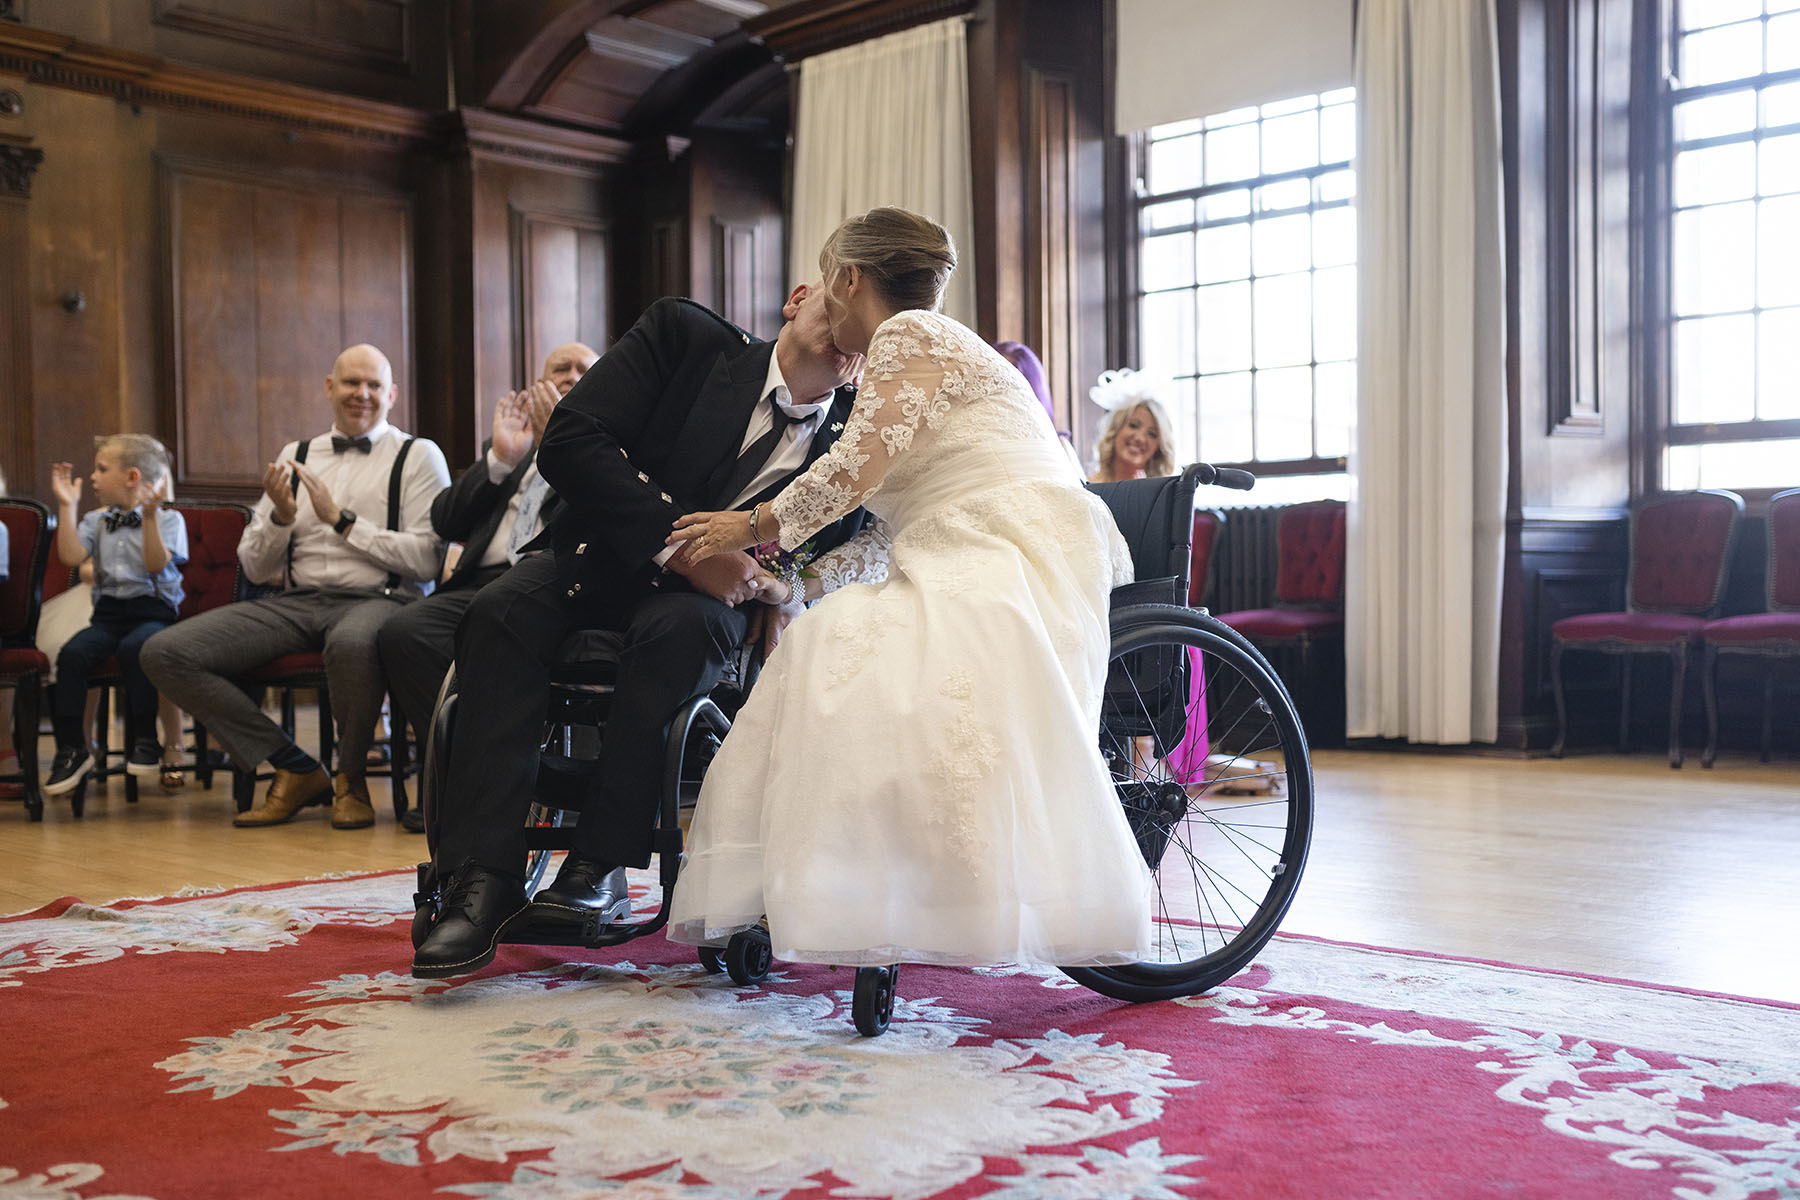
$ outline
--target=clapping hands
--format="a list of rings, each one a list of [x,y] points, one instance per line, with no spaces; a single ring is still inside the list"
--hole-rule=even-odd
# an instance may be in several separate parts
[[[73,475],[72,463],[67,462],[57,462],[52,465],[51,472],[52,491],[61,506],[72,507],[78,505],[82,492],[83,480]]]
[[[492,445],[496,458],[509,468],[517,465],[542,438],[551,413],[562,396],[547,379],[538,379],[526,388],[503,397],[496,406],[492,431]]]

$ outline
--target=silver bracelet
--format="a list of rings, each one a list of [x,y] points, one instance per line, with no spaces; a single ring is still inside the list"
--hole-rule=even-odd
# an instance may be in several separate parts
[[[784,570],[782,577],[790,589],[789,603],[798,602],[804,602],[805,589],[801,574],[801,569],[797,563],[791,561]]]
[[[758,533],[758,516],[761,505],[760,501],[751,509],[749,520],[749,530],[753,543],[760,544],[761,540]]]

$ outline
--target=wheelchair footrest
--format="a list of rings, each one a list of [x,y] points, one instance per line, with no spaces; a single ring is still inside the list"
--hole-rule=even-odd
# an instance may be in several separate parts
[[[499,940],[504,944],[551,945],[598,948],[622,944],[662,927],[661,919],[635,922],[606,923],[600,920],[598,914],[576,913],[565,907],[535,904],[530,905],[509,923]]]

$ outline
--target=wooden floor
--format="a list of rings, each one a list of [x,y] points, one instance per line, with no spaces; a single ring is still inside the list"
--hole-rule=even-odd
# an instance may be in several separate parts
[[[1723,758],[1717,768],[1671,770],[1659,756],[1584,756],[1561,760],[1342,751],[1317,755],[1318,812],[1311,857],[1284,931],[1800,1002],[1800,763]],[[51,801],[44,823],[29,824],[19,803],[0,803],[0,912],[25,911],[67,894],[92,902],[347,872],[412,867],[424,853],[424,838],[402,832],[393,821],[385,780],[372,780],[379,820],[374,830],[334,832],[323,809],[309,809],[290,826],[237,830],[224,779],[212,790],[164,796],[151,780],[139,805],[127,805],[121,784],[89,800],[85,819],[73,820],[67,803]],[[394,963],[402,968],[409,949],[397,934]]]

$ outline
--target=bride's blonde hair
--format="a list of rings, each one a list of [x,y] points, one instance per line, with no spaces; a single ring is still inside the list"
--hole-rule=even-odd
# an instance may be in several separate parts
[[[938,310],[944,289],[959,260],[950,235],[940,224],[898,207],[878,207],[860,216],[847,219],[828,238],[820,254],[821,273],[828,281],[846,267],[854,266],[868,277],[884,301],[900,310],[915,309]]]

